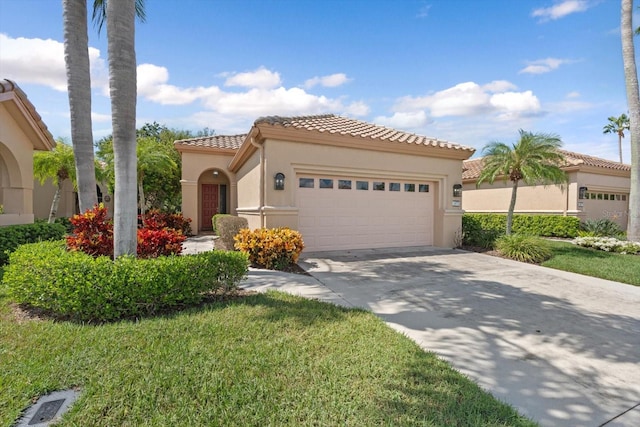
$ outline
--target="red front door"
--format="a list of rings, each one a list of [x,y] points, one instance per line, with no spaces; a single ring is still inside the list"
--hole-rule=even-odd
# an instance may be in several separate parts
[[[201,230],[212,230],[212,217],[218,213],[219,193],[219,184],[202,184],[202,221]]]

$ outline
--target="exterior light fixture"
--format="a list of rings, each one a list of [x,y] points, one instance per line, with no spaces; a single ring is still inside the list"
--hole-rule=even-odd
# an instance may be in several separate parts
[[[461,197],[462,195],[462,185],[460,184],[454,184],[453,187],[453,197]]]
[[[586,197],[586,193],[588,190],[588,188],[586,187],[579,187],[579,199],[585,199]]]
[[[213,170],[213,175],[214,177],[218,177],[219,173],[219,171],[217,170]]]
[[[274,189],[277,190],[284,190],[285,180],[285,176],[283,173],[279,172],[275,174],[274,179]]]

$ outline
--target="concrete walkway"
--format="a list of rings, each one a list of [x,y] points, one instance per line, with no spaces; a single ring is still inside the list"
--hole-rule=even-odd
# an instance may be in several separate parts
[[[342,305],[366,308],[382,318],[392,327],[413,339],[425,350],[435,352],[498,398],[509,403],[544,426],[640,426],[640,374],[640,288],[464,251],[427,248],[395,249],[306,254],[300,263],[313,276],[307,276],[252,269],[242,287],[260,291],[275,289]]]

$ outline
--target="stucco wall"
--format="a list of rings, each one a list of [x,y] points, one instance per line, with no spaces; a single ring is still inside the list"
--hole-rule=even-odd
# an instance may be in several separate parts
[[[227,166],[233,157],[233,153],[224,153],[208,154],[205,152],[192,152],[188,151],[181,153],[182,159],[182,177],[181,181],[182,199],[182,212],[185,217],[192,219],[192,227],[194,232],[197,232],[202,226],[205,219],[201,218],[200,206],[201,194],[200,184],[205,183],[223,183],[228,185],[227,194],[227,206],[229,213],[234,213],[237,206],[236,196],[236,175],[228,171]],[[212,173],[214,169],[220,170],[220,175],[216,178],[213,177]]]
[[[248,160],[243,165],[236,174],[237,184],[238,209],[254,209],[260,207],[260,186],[261,182],[260,175],[260,150],[256,150]]]
[[[559,186],[554,185],[546,186],[528,186],[520,183],[518,189],[515,210],[522,212],[563,213],[570,208],[568,199],[574,191],[575,184]],[[464,183],[463,188],[462,206],[465,211],[472,212],[476,211],[487,212],[506,212],[509,208],[512,192],[511,182],[495,181],[493,185],[483,182],[478,189],[474,183]]]
[[[3,104],[0,104],[0,156],[3,160],[0,164],[5,169],[0,175],[2,190],[0,202],[3,206],[4,214],[0,220],[0,225],[20,224],[33,222],[33,144],[24,132],[9,113]]]
[[[569,182],[562,187],[554,186],[527,186],[521,182],[518,188],[515,212],[519,213],[558,214],[576,216],[583,221],[604,218],[608,218],[619,224],[625,230],[627,226],[628,214],[628,197],[630,185],[630,178],[604,170],[585,172],[580,170],[568,172],[568,178]],[[502,213],[507,212],[511,196],[511,183],[500,180],[491,185],[485,182],[477,188],[475,182],[464,182],[462,204],[464,210],[468,212],[491,212]],[[603,200],[579,199],[579,187],[586,187],[591,192],[619,195],[625,195],[626,200]]]
[[[630,177],[605,175],[583,172],[578,173],[579,185],[588,189],[587,193],[592,194],[602,198],[578,200],[583,220],[593,220],[605,218],[613,221],[620,225],[623,230],[627,229],[628,221],[629,203]],[[615,195],[615,200],[604,200],[604,195]]]
[[[461,208],[453,205],[452,186],[456,183],[461,183],[461,161],[458,160],[357,149],[286,141],[266,140],[264,144],[265,150],[265,173],[266,177],[265,212],[267,226],[282,226],[297,227],[296,204],[296,174],[305,173],[388,178],[402,178],[435,182],[434,228],[434,246],[453,246],[455,233],[461,226]],[[278,171],[284,173],[286,177],[284,192],[275,190],[273,178]],[[252,184],[259,182],[259,176],[252,175]],[[244,180],[239,178],[239,194],[244,190],[240,183]],[[259,169],[252,158],[253,172]],[[246,205],[239,201],[239,209]],[[247,204],[252,202],[256,199],[247,199]]]

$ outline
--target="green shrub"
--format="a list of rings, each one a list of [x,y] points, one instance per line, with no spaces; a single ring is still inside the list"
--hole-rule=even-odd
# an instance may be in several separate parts
[[[231,215],[227,214],[217,214],[212,217],[212,225],[214,234],[219,235],[219,233],[217,223],[218,219],[222,217],[227,217]]]
[[[59,315],[82,321],[105,321],[149,315],[162,310],[200,303],[207,292],[227,292],[235,289],[246,274],[248,262],[245,253],[212,251],[191,255],[162,257],[150,259],[138,259],[128,256],[119,257],[115,262],[106,256],[94,257],[79,251],[67,251],[63,240],[23,245],[11,254],[9,265],[5,269],[3,280],[6,293],[13,301],[44,309]]]
[[[248,229],[248,222],[246,218],[228,215],[222,215],[217,218],[215,227],[218,231],[218,244],[221,249],[232,251],[235,249],[235,242],[234,237],[243,229]]]
[[[19,246],[23,244],[49,240],[58,240],[63,238],[66,232],[64,226],[55,223],[53,224],[40,222],[33,224],[16,225],[0,227],[0,266],[6,264],[9,258],[9,253],[13,251]]]
[[[508,258],[523,262],[532,263],[540,263],[552,257],[552,251],[548,242],[538,237],[522,234],[513,234],[508,236],[504,235],[496,240],[496,250],[502,255]]]
[[[505,232],[506,222],[505,223],[505,228],[496,227],[487,229],[483,228],[485,226],[478,216],[465,214],[462,219],[463,241],[464,245],[491,249],[494,247],[496,239]]]
[[[624,233],[620,226],[610,219],[602,218],[603,219],[588,220],[581,224],[581,230],[579,233],[580,236],[603,237],[618,237],[624,234]]]
[[[249,261],[257,265],[270,269],[283,270],[288,266],[297,262],[298,258],[304,247],[302,237],[299,232],[285,227],[268,229],[264,228],[252,231],[243,228],[235,238],[235,248],[248,254]]]
[[[577,236],[580,228],[580,221],[577,217],[573,217],[556,215],[527,215],[515,214],[513,218],[513,224],[512,229],[513,233],[517,233],[548,237],[555,237],[572,238]],[[470,239],[474,239],[481,230],[492,230],[501,234],[506,231],[506,214],[478,214],[472,213],[463,215],[463,233],[470,234]]]

